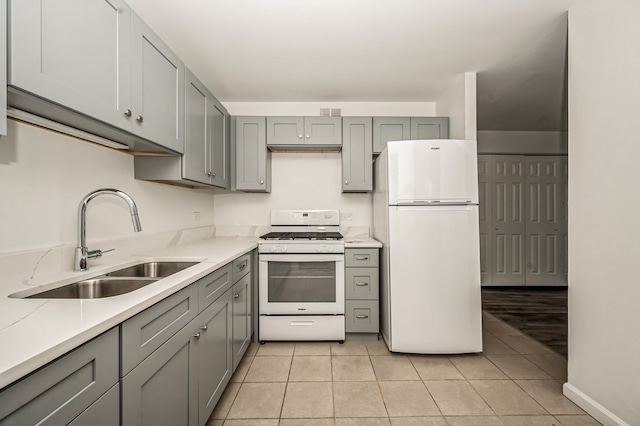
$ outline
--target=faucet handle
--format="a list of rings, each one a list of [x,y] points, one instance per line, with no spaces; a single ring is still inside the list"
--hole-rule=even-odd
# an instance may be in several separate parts
[[[115,251],[115,247],[111,249],[105,250],[98,250],[100,249],[94,250],[89,250],[87,253],[87,258],[90,259],[94,259],[99,258],[105,253]]]

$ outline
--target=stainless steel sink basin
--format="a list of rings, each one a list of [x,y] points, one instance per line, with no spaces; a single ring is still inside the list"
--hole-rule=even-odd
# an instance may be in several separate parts
[[[67,299],[87,299],[102,298],[120,295],[134,291],[201,262],[169,261],[147,262],[127,267],[98,276],[71,283],[66,285],[46,290],[30,295],[24,292],[16,293],[9,296],[18,298]]]
[[[99,277],[97,278],[84,280],[49,290],[26,297],[29,298],[39,298],[52,299],[56,298],[79,299],[89,299],[109,297],[124,294],[139,289],[158,280],[157,279],[147,278],[121,278]]]
[[[200,262],[147,262],[118,270],[106,274],[106,276],[113,277],[136,277],[159,278],[164,278],[196,264]]]

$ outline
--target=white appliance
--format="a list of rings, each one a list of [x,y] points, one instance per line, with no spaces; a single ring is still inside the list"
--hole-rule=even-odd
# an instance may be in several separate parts
[[[476,140],[430,140],[391,141],[375,161],[373,225],[373,236],[383,243],[381,270],[381,333],[391,351],[412,353],[433,354],[473,353],[482,351],[482,330],[480,272],[477,161]]]
[[[261,342],[276,340],[330,340],[345,341],[345,301],[344,242],[339,230],[340,215],[338,210],[274,210],[271,214],[271,232],[260,237],[258,245],[259,259],[259,338]]]

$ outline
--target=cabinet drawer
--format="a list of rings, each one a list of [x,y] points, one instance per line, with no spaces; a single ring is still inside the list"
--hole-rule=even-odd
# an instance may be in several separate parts
[[[70,423],[69,426],[111,426],[118,425],[120,420],[120,388],[119,383],[112,387],[109,391],[102,396],[79,416]]]
[[[379,297],[379,268],[345,268],[346,299],[360,299],[377,300]]]
[[[232,264],[230,263],[197,281],[199,304],[199,312],[201,312],[224,293],[232,284]]]
[[[367,248],[357,249],[345,249],[345,263],[346,267],[378,267],[378,248]]]
[[[118,361],[119,352],[118,343],[118,329],[114,328],[56,360],[0,392],[0,424],[15,425],[55,425],[68,424],[108,390],[117,383]]]
[[[163,344],[172,336],[192,320],[198,314],[198,286],[192,285],[159,302],[126,321],[121,325],[121,357],[121,376],[122,378],[144,359],[152,353]]]
[[[367,300],[363,301],[355,300],[357,301],[347,300],[346,303],[346,332],[373,333],[377,333],[379,330],[379,304],[378,300],[372,301]]]
[[[241,278],[248,273],[251,269],[251,253],[248,253],[242,256],[241,256],[232,262],[233,274],[232,282],[235,283]]]

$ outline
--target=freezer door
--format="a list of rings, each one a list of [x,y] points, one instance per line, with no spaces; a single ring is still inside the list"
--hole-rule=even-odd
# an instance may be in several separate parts
[[[390,315],[390,349],[395,352],[438,354],[469,353],[482,351],[478,206],[443,206],[439,207],[389,207],[389,273],[387,277],[388,295],[386,314]]]
[[[433,201],[456,203],[478,203],[477,158],[476,141],[472,140],[435,139],[430,140],[393,141],[387,144],[388,155],[389,205],[422,204]]]

